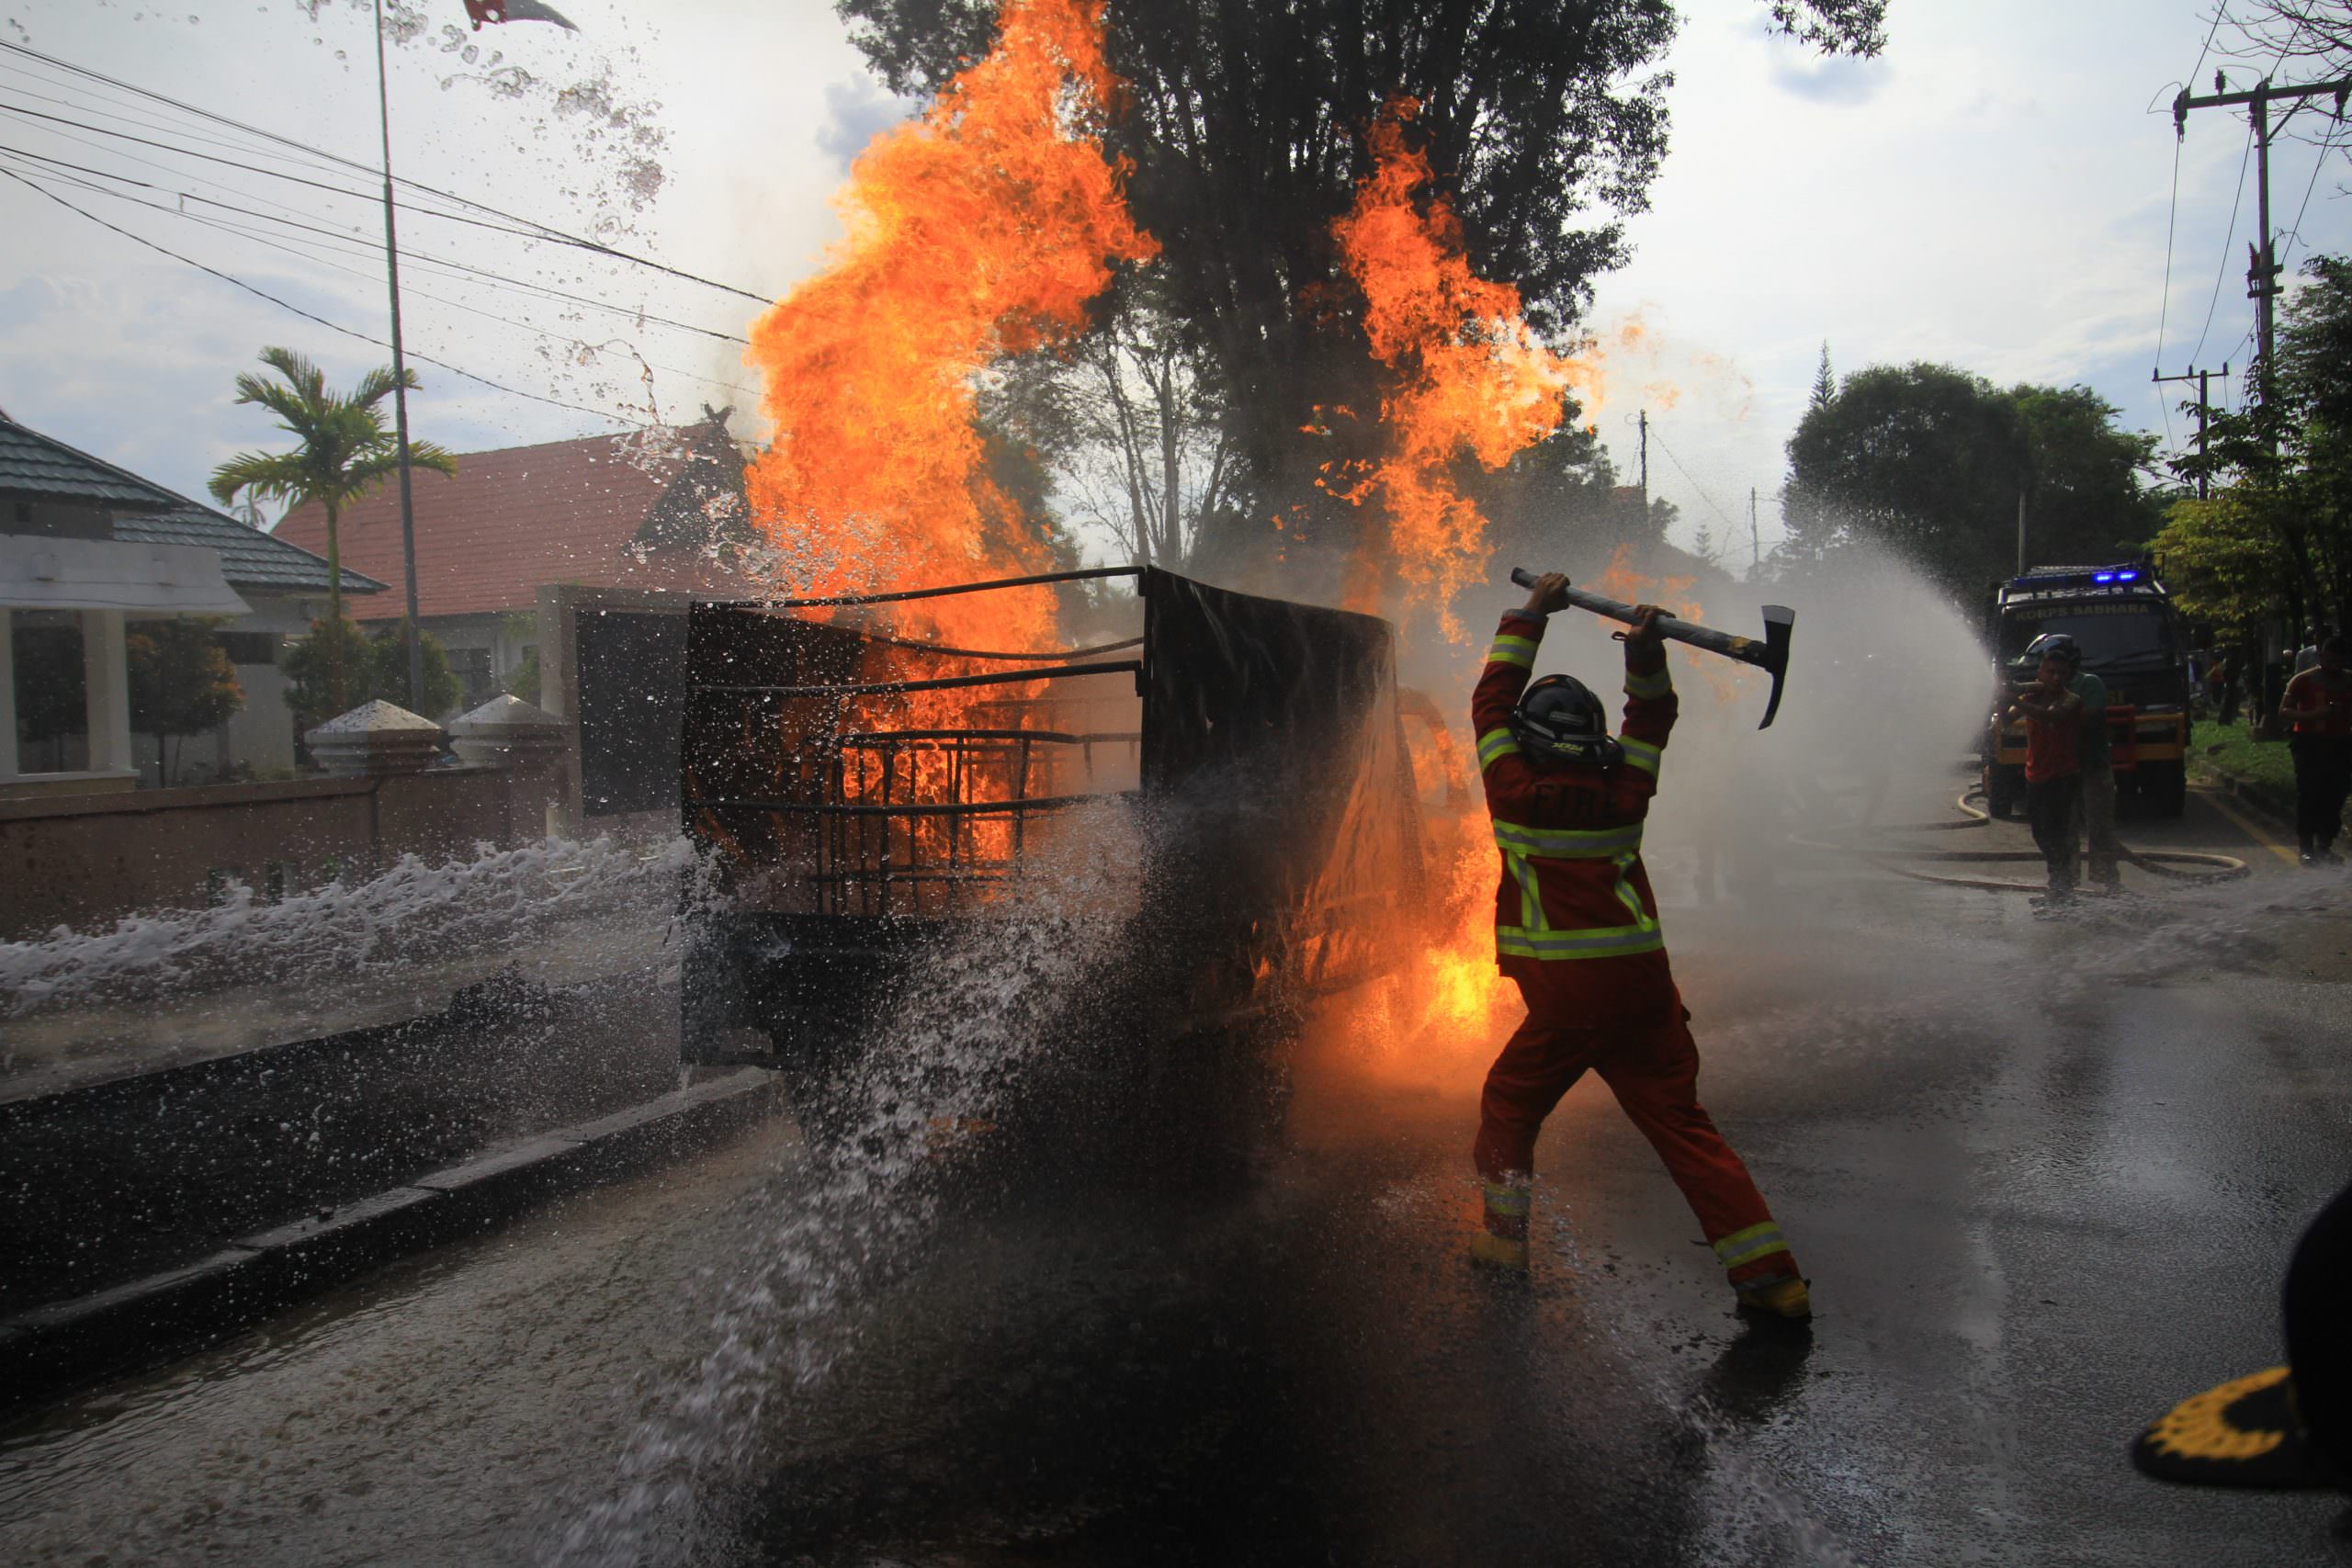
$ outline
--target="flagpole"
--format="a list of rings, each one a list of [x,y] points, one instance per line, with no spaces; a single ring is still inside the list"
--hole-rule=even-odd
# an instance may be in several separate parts
[[[395,416],[405,590],[404,632],[406,640],[409,707],[422,714],[424,699],[411,468],[395,220],[383,27],[382,0],[374,0],[382,151],[384,225],[390,295],[390,341],[394,378]]]

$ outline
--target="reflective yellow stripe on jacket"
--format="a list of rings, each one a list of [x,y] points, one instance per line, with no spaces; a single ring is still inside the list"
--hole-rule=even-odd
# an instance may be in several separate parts
[[[1509,728],[1496,728],[1477,737],[1476,748],[1481,772],[1491,766],[1503,756],[1521,754]]]
[[[1642,843],[1643,824],[1600,829],[1540,829],[1497,819],[1492,827],[1507,869],[1519,888],[1521,908],[1520,924],[1497,924],[1498,954],[1549,961],[1564,961],[1657,951],[1664,947],[1660,922],[1645,912],[1629,875]],[[1554,930],[1543,907],[1538,877],[1530,857],[1555,860],[1608,860],[1616,868],[1613,893],[1634,919],[1621,926]]]
[[[1505,633],[1498,635],[1490,648],[1489,662],[1504,662],[1532,669],[1536,654],[1538,644],[1534,639]]]

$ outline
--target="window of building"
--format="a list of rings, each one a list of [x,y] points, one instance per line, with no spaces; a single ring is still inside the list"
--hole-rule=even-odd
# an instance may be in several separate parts
[[[18,610],[11,616],[18,769],[23,773],[83,772],[89,766],[88,713],[85,654],[80,615],[73,611]]]
[[[265,632],[221,632],[216,634],[216,639],[234,666],[269,666],[277,663],[280,641],[278,634]]]
[[[461,682],[464,694],[460,706],[469,710],[489,700],[496,690],[492,663],[492,650],[486,648],[448,649],[447,657],[450,669]]]

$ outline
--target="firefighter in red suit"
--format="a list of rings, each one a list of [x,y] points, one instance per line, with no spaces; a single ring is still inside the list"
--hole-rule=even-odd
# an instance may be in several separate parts
[[[1503,864],[1497,902],[1497,964],[1520,987],[1529,1014],[1497,1058],[1485,1082],[1474,1157],[1483,1181],[1485,1214],[1473,1256],[1508,1269],[1525,1269],[1533,1150],[1544,1119],[1588,1068],[1597,1072],[1659,1156],[1695,1213],[1745,1311],[1789,1319],[1810,1316],[1808,1286],[1755,1183],[1695,1096],[1698,1055],[1663,942],[1656,900],[1639,852],[1645,818],[1678,709],[1653,606],[1644,605],[1624,641],[1626,701],[1621,735],[1610,738],[1600,699],[1566,674],[1529,682],[1548,613],[1565,606],[1565,576],[1542,577],[1523,609],[1505,614],[1473,700],[1474,723],[1487,803]]]

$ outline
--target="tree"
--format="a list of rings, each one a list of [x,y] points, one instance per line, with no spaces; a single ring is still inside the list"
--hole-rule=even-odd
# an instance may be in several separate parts
[[[2310,258],[2280,314],[2275,374],[2266,378],[2269,396],[2211,418],[2205,454],[2176,460],[2175,469],[2187,478],[2203,477],[2219,484],[2214,499],[2228,502],[2227,517],[2272,571],[2266,589],[2271,614],[2283,613],[2291,633],[2352,622],[2352,258],[2322,254]],[[2167,532],[2165,558],[2198,542]]]
[[[281,378],[274,381],[246,371],[236,378],[237,404],[259,404],[277,416],[279,425],[300,444],[284,454],[243,453],[217,467],[208,488],[217,501],[231,505],[241,493],[252,500],[318,504],[323,513],[327,545],[330,625],[342,623],[338,523],[341,510],[350,502],[380,487],[401,467],[397,434],[386,429],[379,405],[401,385],[389,368],[372,369],[347,394],[330,391],[317,365],[290,350],[267,346],[259,358]],[[407,446],[410,467],[454,476],[456,458],[434,443],[413,441]],[[336,712],[344,711],[345,672],[338,662],[326,671]],[[420,386],[413,370],[402,378],[409,390]],[[340,641],[328,645],[331,655],[339,658]]]
[[[2029,496],[2028,549],[2036,561],[2097,563],[2128,558],[2143,550],[2165,521],[2165,499],[2149,481],[2156,470],[2157,437],[2120,427],[2120,411],[2084,385],[2063,389],[2020,384],[2007,392],[2022,422],[2028,442],[2031,479]]]
[[[216,637],[217,621],[181,616],[171,620],[141,623],[125,636],[130,728],[157,736],[164,783],[168,786],[179,776],[179,739],[212,730],[243,709],[246,701],[232,663]]]
[[[1515,283],[1538,330],[1560,333],[1588,303],[1592,278],[1626,259],[1623,218],[1641,210],[1667,146],[1666,73],[1656,68],[1677,26],[1671,0],[1443,0],[1430,6],[1368,9],[1351,0],[1107,0],[1108,60],[1130,89],[1109,133],[1110,151],[1132,162],[1127,191],[1136,217],[1164,248],[1148,288],[1131,279],[1110,302],[1113,314],[1159,310],[1174,325],[1188,380],[1213,395],[1240,473],[1258,492],[1246,514],[1262,520],[1329,504],[1316,477],[1367,454],[1344,448],[1316,416],[1317,409],[1376,408],[1382,376],[1371,357],[1332,231],[1370,166],[1365,132],[1389,103],[1417,101],[1412,133],[1462,222],[1470,262],[1478,276]],[[992,0],[839,0],[855,42],[894,92],[932,92],[990,45],[998,8]],[[1777,28],[1827,51],[1870,55],[1883,45],[1884,0],[1773,0],[1769,11]]]
[[[1871,366],[1848,376],[1829,401],[1807,409],[1787,446],[1791,469],[1784,505],[1792,551],[1816,560],[1849,543],[1866,541],[1890,548],[1927,570],[1957,596],[1965,596],[2011,566],[2017,503],[2030,477],[2023,423],[2011,401],[1983,378],[1950,366],[1917,363],[1906,367]]]
[[[373,637],[367,635],[353,621],[313,620],[308,636],[288,648],[280,665],[288,683],[284,697],[294,716],[298,736],[338,715],[375,699],[409,706],[406,641],[400,626],[393,625]],[[429,632],[419,632],[424,677],[423,717],[435,717],[450,710],[462,698],[463,685],[449,669],[446,652]]]
[[[2028,563],[2095,562],[2134,555],[2163,523],[2161,501],[2144,476],[2154,458],[2154,439],[2119,427],[2120,412],[2087,388],[1996,387],[1980,376],[1945,365],[1871,366],[1836,382],[1827,377],[1826,352],[1823,377],[1788,446],[1790,477],[1784,496],[1792,555],[1815,561],[1858,541],[1888,547],[1928,571],[1956,597],[1967,601],[2016,567],[2018,503],[2026,504]]]
[[[2194,619],[2213,621],[2228,637],[2244,637],[2278,612],[2278,588],[2293,568],[2277,530],[2261,513],[2257,499],[2243,491],[2227,489],[2208,500],[2186,498],[2175,502],[2154,546],[2166,583],[2181,611]]]

